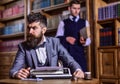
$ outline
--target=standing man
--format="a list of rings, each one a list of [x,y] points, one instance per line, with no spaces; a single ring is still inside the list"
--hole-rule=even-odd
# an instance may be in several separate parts
[[[91,41],[90,37],[89,35],[87,39],[83,38],[83,36],[80,36],[80,30],[85,27],[88,28],[89,28],[89,24],[87,20],[85,20],[81,19],[79,15],[80,13],[80,0],[72,0],[69,4],[68,10],[70,11],[70,15],[69,18],[66,19],[60,22],[60,24],[59,24],[57,32],[56,37],[60,38],[60,40],[63,45],[73,57],[79,64],[80,65],[81,65],[83,71],[87,71],[87,64],[85,55],[84,50],[84,46],[86,46],[90,45]],[[90,32],[89,30],[88,32]]]
[[[27,27],[28,32],[28,36],[26,41],[19,44],[18,47],[18,51],[16,55],[15,61],[14,61],[13,65],[10,70],[10,77],[12,78],[16,78],[21,79],[28,78],[30,74],[30,69],[35,69],[37,67],[50,66],[50,67],[59,65],[58,64],[58,60],[61,60],[66,66],[72,70],[72,73],[74,77],[80,78],[84,78],[84,74],[80,66],[72,57],[67,51],[60,43],[59,39],[57,38],[49,37],[45,37],[44,35],[47,29],[47,21],[45,16],[39,13],[31,13],[33,14],[29,14],[27,18],[28,22],[28,29]]]

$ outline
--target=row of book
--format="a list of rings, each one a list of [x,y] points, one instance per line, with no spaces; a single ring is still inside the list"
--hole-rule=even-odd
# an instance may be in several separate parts
[[[106,6],[99,8],[98,9],[98,20],[102,20],[114,18],[120,17],[120,2],[114,2],[116,3],[112,3]]]
[[[33,10],[36,9],[41,8],[48,7],[52,5],[55,5],[63,3],[69,2],[69,0],[53,0],[53,2],[50,1],[52,0],[34,0],[32,4],[32,8]]]
[[[24,23],[20,23],[16,24],[3,27],[5,28],[0,28],[0,35],[4,35],[13,34],[21,32],[24,32]]]
[[[24,40],[22,39],[17,39],[15,40],[3,41],[0,42],[0,52],[3,52],[14,51],[18,50],[18,44]]]
[[[54,0],[54,5],[61,4],[59,3],[63,3],[67,0]]]
[[[7,9],[1,10],[0,11],[0,18],[5,18],[13,16],[20,14],[23,14],[24,12],[24,4],[23,0],[19,1],[19,2],[14,4],[14,5],[11,6],[6,8]]]
[[[115,45],[115,38],[114,34],[115,36],[114,32],[114,28],[110,27],[106,27],[108,28],[103,28],[99,30],[100,32],[100,46],[111,46]]]
[[[35,9],[47,7],[51,5],[51,0],[34,0],[32,4],[33,9]]]
[[[48,29],[56,29],[57,28],[60,21],[60,14],[56,15],[52,15],[54,16],[47,18],[47,25]]]

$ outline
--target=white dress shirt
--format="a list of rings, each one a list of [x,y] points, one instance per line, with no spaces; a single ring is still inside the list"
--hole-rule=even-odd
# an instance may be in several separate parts
[[[44,46],[45,47],[40,47],[35,50],[38,58],[38,60],[43,66],[45,64],[47,57],[46,51],[46,47]],[[46,39],[44,35],[43,43],[42,41],[39,45],[43,45],[44,42],[46,42]]]

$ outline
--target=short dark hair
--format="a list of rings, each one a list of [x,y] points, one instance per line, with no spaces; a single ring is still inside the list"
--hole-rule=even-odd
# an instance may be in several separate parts
[[[47,20],[45,15],[42,15],[40,12],[36,13],[32,13],[34,12],[30,13],[27,17],[27,20],[29,24],[35,22],[40,22],[40,24],[44,25],[42,26],[47,26]]]
[[[80,0],[71,0],[71,2],[69,4],[70,8],[73,4],[80,4]]]

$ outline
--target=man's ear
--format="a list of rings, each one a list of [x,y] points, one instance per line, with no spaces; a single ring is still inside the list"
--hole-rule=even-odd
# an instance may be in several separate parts
[[[45,27],[42,28],[42,33],[44,34],[47,30],[47,28]]]

